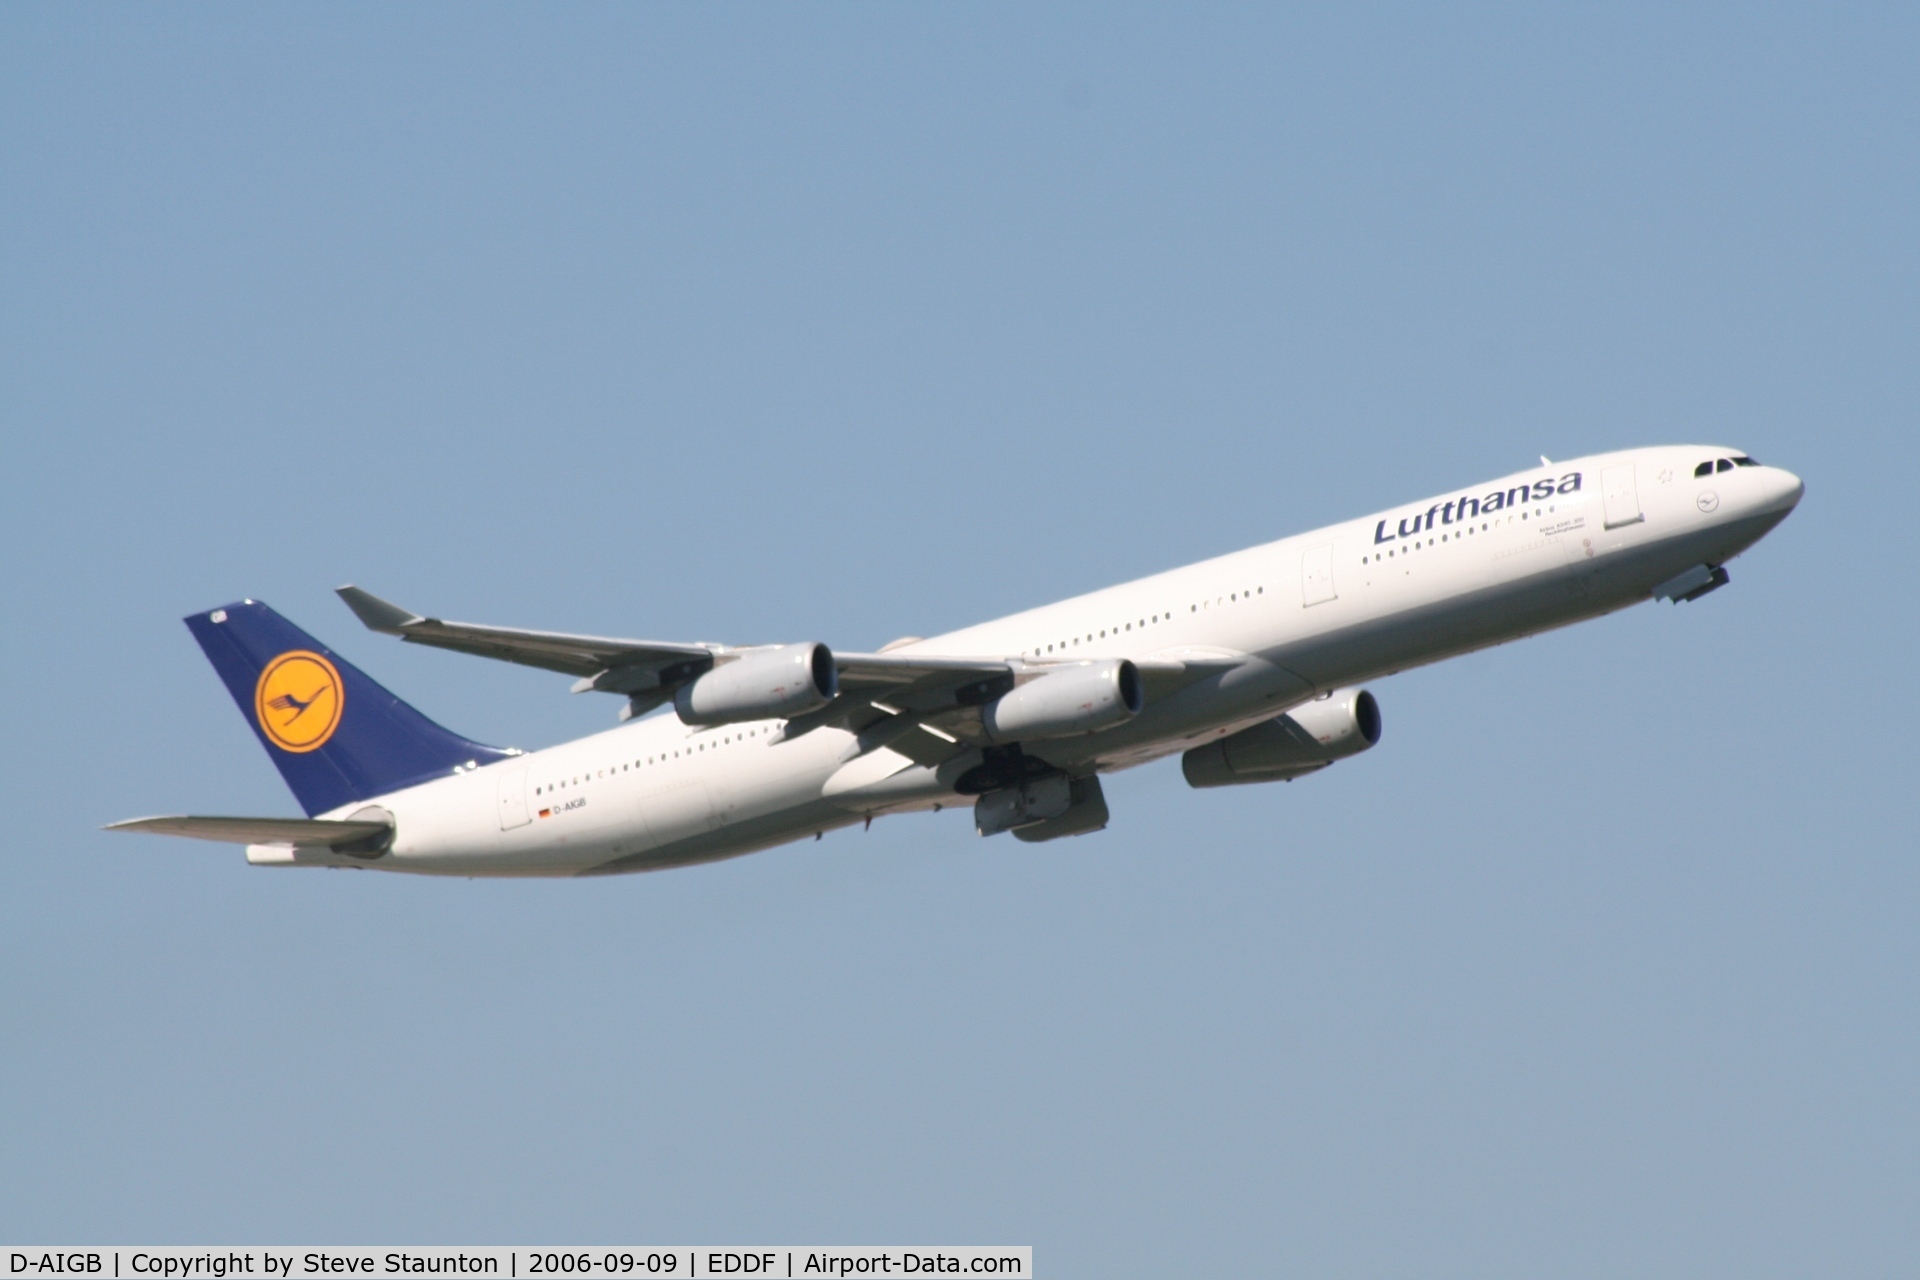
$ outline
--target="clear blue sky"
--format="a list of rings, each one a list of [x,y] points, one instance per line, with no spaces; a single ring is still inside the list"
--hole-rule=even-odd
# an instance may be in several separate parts
[[[0,1241],[1032,1243],[1047,1277],[1237,1274],[1524,1276],[1899,1274],[1920,1265],[1920,863],[1915,836],[1915,411],[1920,408],[1920,25],[1912,6],[1398,8],[13,6],[0,10],[0,494],[9,832],[0,861]],[[1301,784],[1193,793],[1168,763],[1113,778],[1108,832],[1043,848],[975,838],[963,814],[905,818],[709,868],[584,883],[478,883],[247,868],[233,849],[99,833],[101,822],[156,812],[297,812],[178,618],[246,594],[267,600],[454,729],[533,748],[610,725],[614,699],[567,696],[564,678],[399,645],[361,630],[329,591],[349,579],[419,609],[472,620],[646,636],[866,646],[964,624],[1565,455],[1683,439],[1738,445],[1807,479],[1807,501],[1709,600],[1628,613],[1383,682],[1384,745]]]

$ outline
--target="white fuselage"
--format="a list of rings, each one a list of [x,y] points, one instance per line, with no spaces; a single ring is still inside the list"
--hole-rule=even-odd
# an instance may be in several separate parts
[[[1111,657],[1208,664],[1209,675],[1149,704],[1129,722],[1094,734],[1027,744],[1028,753],[1076,774],[1112,771],[1179,752],[1276,715],[1328,691],[1625,607],[1695,564],[1720,565],[1753,544],[1790,511],[1802,492],[1799,480],[1778,468],[1748,465],[1695,477],[1700,462],[1738,456],[1729,448],[1673,446],[1594,456],[1546,466],[903,646],[893,651],[964,657],[1016,657],[1038,664]],[[887,747],[863,751],[854,733],[828,728],[783,741],[777,720],[695,729],[669,713],[378,798],[397,828],[391,851],[375,861],[268,846],[249,849],[249,860],[476,876],[537,876],[654,869],[736,856],[887,813],[971,803]]]

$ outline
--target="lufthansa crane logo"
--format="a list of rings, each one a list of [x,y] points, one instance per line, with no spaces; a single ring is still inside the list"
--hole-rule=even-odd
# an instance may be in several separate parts
[[[336,668],[325,657],[309,651],[290,651],[275,658],[260,674],[255,693],[256,722],[272,744],[289,753],[308,753],[323,746],[337,729],[344,709],[344,684]]]

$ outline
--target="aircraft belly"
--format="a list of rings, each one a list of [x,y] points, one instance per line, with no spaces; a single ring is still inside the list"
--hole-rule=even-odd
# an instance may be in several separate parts
[[[398,837],[392,854],[364,864],[373,869],[430,875],[485,876],[568,876],[609,856],[621,833],[611,826],[559,835],[537,823],[501,832],[484,802],[469,795],[446,797],[448,801],[466,800],[466,804],[441,803],[429,807],[392,800]]]
[[[646,832],[644,843],[648,848],[668,844],[711,829],[715,813],[713,793],[706,779],[698,773],[689,771],[663,785],[651,789],[639,799],[636,807]]]
[[[1496,568],[1491,582],[1474,590],[1439,594],[1412,601],[1397,611],[1356,619],[1348,625],[1282,643],[1267,655],[1327,689],[1379,677],[1609,613],[1647,599],[1652,585],[1700,561],[1708,543],[1750,545],[1765,529],[1709,539],[1700,533],[1619,547],[1589,559],[1577,545],[1520,548],[1520,554],[1508,558],[1508,566],[1531,559],[1534,569],[1523,576]],[[1390,581],[1372,589],[1382,596],[1400,586]]]
[[[819,833],[850,825],[863,819],[827,801],[817,800],[734,822],[721,829],[696,832],[580,870],[580,875],[601,875],[651,871],[722,860],[759,851]]]

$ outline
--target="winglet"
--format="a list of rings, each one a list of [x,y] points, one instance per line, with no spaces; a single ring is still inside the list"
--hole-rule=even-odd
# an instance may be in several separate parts
[[[368,628],[377,632],[397,635],[402,634],[407,625],[424,621],[422,617],[349,584],[336,589],[336,593]]]

